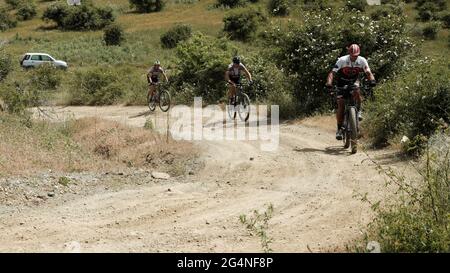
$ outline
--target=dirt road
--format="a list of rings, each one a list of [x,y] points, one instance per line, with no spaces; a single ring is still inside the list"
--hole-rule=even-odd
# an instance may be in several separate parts
[[[261,151],[259,141],[197,141],[205,167],[192,175],[164,180],[154,184],[126,186],[118,190],[94,192],[35,207],[0,213],[0,251],[117,252],[262,252],[260,240],[256,235],[251,236],[239,219],[243,213],[250,217],[253,210],[264,211],[266,204],[272,204],[275,209],[266,233],[272,240],[270,247],[276,252],[312,252],[343,250],[347,242],[360,236],[361,230],[370,220],[371,212],[368,206],[354,197],[355,193],[369,193],[369,197],[380,198],[387,193],[383,186],[384,180],[363,153],[352,155],[341,149],[340,142],[334,140],[334,117],[318,117],[288,124],[281,124],[279,148],[275,151]],[[93,116],[116,120],[132,126],[143,126],[148,116],[161,119],[161,113],[148,115],[145,107],[70,107],[55,109],[58,119],[70,116],[76,117]],[[394,151],[369,151],[371,156],[383,164],[403,166],[395,161]]]

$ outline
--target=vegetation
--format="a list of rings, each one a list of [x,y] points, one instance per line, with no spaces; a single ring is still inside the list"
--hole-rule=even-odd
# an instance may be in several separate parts
[[[59,28],[66,30],[95,30],[104,28],[115,20],[112,9],[107,7],[96,7],[89,2],[79,6],[69,6],[65,3],[58,2],[50,6],[45,10],[42,19],[49,21],[54,21]]]
[[[124,32],[122,27],[116,24],[112,24],[105,28],[104,33],[104,40],[106,45],[121,45],[125,39],[124,36]]]
[[[265,14],[261,10],[253,9],[242,9],[240,10],[232,11],[225,16],[223,20],[224,22],[224,31],[228,34],[231,39],[238,40],[247,41],[254,37],[257,31],[260,24],[267,21]]]
[[[0,31],[4,31],[17,26],[17,22],[10,14],[7,10],[3,9],[0,6]]]
[[[180,42],[188,40],[192,35],[192,29],[190,25],[182,24],[178,24],[168,30],[163,34],[161,35],[160,40],[163,47],[164,48],[173,48],[177,46]]]
[[[143,13],[158,12],[162,10],[164,8],[165,4],[165,0],[129,0],[131,7],[136,9],[138,12]]]

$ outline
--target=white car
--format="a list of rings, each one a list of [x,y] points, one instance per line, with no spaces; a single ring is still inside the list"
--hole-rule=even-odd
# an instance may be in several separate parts
[[[38,66],[45,63],[50,63],[54,65],[55,67],[60,68],[64,68],[64,69],[68,68],[68,64],[66,62],[59,60],[57,60],[48,54],[44,53],[26,53],[23,57],[20,63],[21,66],[25,68],[37,67]]]

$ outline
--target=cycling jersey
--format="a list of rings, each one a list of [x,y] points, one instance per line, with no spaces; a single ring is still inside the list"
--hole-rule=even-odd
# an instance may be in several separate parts
[[[163,68],[159,67],[160,68],[155,68],[155,66],[153,66],[149,69],[148,74],[151,78],[152,82],[158,82],[159,80],[160,75],[164,73],[164,72]]]
[[[342,86],[350,84],[354,84],[359,78],[360,73],[366,73],[371,72],[367,61],[364,57],[358,56],[356,60],[352,62],[349,55],[344,56],[339,58],[332,70],[332,71],[336,73],[337,77],[338,86]]]
[[[246,69],[244,65],[243,64],[239,64],[239,67],[234,67],[233,63],[228,66],[228,68],[229,76],[230,80],[234,82],[235,83],[239,83],[241,75],[241,71],[245,71]]]

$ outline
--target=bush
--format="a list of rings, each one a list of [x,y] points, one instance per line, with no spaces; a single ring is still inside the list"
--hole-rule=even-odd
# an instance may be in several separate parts
[[[161,11],[164,7],[165,5],[165,1],[163,0],[129,0],[131,7],[136,9],[138,12],[143,13],[157,12]]]
[[[441,15],[441,20],[443,23],[443,27],[446,28],[450,28],[450,12],[447,12]]]
[[[226,92],[224,76],[225,71],[235,53],[235,48],[232,47],[226,39],[218,39],[200,34],[196,34],[190,40],[180,43],[177,47],[176,54],[178,58],[177,65],[179,72],[171,78],[172,88],[179,91],[183,85],[188,85],[194,88],[195,96],[201,96],[205,102],[212,102],[216,103],[218,99],[224,96]]]
[[[124,90],[120,85],[121,81],[121,77],[117,74],[115,70],[102,67],[103,68],[93,68],[86,71],[80,71],[76,73],[72,88],[70,90],[70,98],[68,103],[72,105],[109,105],[117,102],[124,96]]]
[[[104,40],[106,45],[120,45],[124,40],[124,32],[121,26],[114,24],[112,24],[105,28],[104,33]]]
[[[356,43],[362,46],[362,56],[368,58],[371,68],[379,81],[392,76],[403,63],[402,61],[413,45],[407,36],[404,17],[384,17],[378,21],[373,21],[362,13],[347,12],[341,9],[338,10],[329,10],[325,13],[308,12],[304,13],[304,23],[292,22],[285,27],[275,26],[269,29],[265,37],[267,42],[266,47],[271,49],[268,53],[278,66],[291,76],[295,98],[296,98],[299,112],[305,114],[310,114],[325,107],[328,100],[323,88],[327,75],[339,56],[347,54],[346,48],[349,44]]]
[[[42,64],[28,73],[32,74],[26,77],[30,80],[30,86],[39,90],[44,91],[52,90],[56,90],[61,83],[62,76],[61,75],[61,70],[57,68],[50,64]]]
[[[9,7],[13,9],[15,9],[24,1],[22,0],[5,0],[5,3],[8,4]]]
[[[330,7],[330,5],[328,0],[303,0],[303,9],[310,10],[323,10],[329,7]]]
[[[349,0],[346,2],[346,6],[348,10],[352,10],[365,11],[367,5],[367,1],[365,0]]]
[[[245,6],[246,4],[246,0],[217,0],[217,5],[219,6],[233,8],[241,6]]]
[[[416,0],[416,8],[418,9],[423,8],[423,7],[428,5],[428,6],[432,5],[436,7],[437,8],[433,8],[433,11],[442,10],[446,10],[447,8],[447,4],[446,0]]]
[[[285,16],[289,14],[290,8],[288,0],[269,0],[268,5],[268,7],[269,13],[275,16]]]
[[[12,70],[12,64],[10,56],[6,54],[0,50],[0,82],[3,81]]]
[[[163,48],[173,48],[177,46],[180,42],[188,40],[192,35],[192,29],[190,25],[180,24],[181,25],[176,25],[161,35],[160,40]]]
[[[5,10],[0,8],[0,31],[4,31],[17,26],[17,21],[13,19],[9,13]]]
[[[428,252],[446,253],[450,251],[450,193],[449,189],[450,161],[450,137],[447,132],[435,135],[426,145],[428,151],[417,168],[419,177],[412,182],[404,176],[398,175],[389,169],[384,171],[388,178],[387,184],[391,187],[395,187],[395,197],[380,207],[380,202],[371,202],[377,216],[369,226],[369,231],[366,235],[366,240],[375,241],[379,243],[382,251],[387,253],[398,252],[409,252],[413,253]]]
[[[450,124],[450,71],[445,67],[441,70],[437,71],[429,64],[420,61],[411,68],[404,70],[403,74],[399,75],[392,81],[388,81],[376,89],[380,91],[375,93],[377,100],[366,105],[366,110],[370,123],[364,124],[364,127],[367,131],[369,137],[375,146],[381,146],[387,144],[391,140],[397,137],[405,136],[412,140],[421,135],[428,137],[434,133],[436,129],[445,124]]]
[[[57,24],[59,28],[66,30],[91,30],[102,29],[116,20],[115,19],[112,8],[106,7],[96,7],[88,3],[78,6],[68,6],[65,4],[59,2],[48,7],[43,14],[43,19],[48,21],[49,20],[53,21]]]
[[[435,40],[437,37],[438,32],[440,28],[440,26],[438,23],[434,22],[432,23],[430,23],[423,28],[422,33],[425,39],[430,40]]]
[[[378,8],[370,14],[371,19],[378,21],[382,19],[383,17],[396,16],[403,16],[404,12],[402,8],[402,7],[396,5],[386,4]]]
[[[440,10],[439,5],[434,2],[426,2],[420,6],[418,6],[418,15],[420,20],[423,21],[429,21],[436,18],[436,13]]]
[[[21,2],[17,10],[17,19],[22,21],[29,20],[33,18],[37,15],[36,6],[34,2],[32,1],[23,1],[25,2]]]
[[[238,40],[246,41],[253,37],[257,31],[260,23],[267,21],[266,17],[260,10],[252,9],[241,9],[243,10],[233,11],[229,13],[223,18],[224,24],[224,31],[229,35],[231,39]]]

